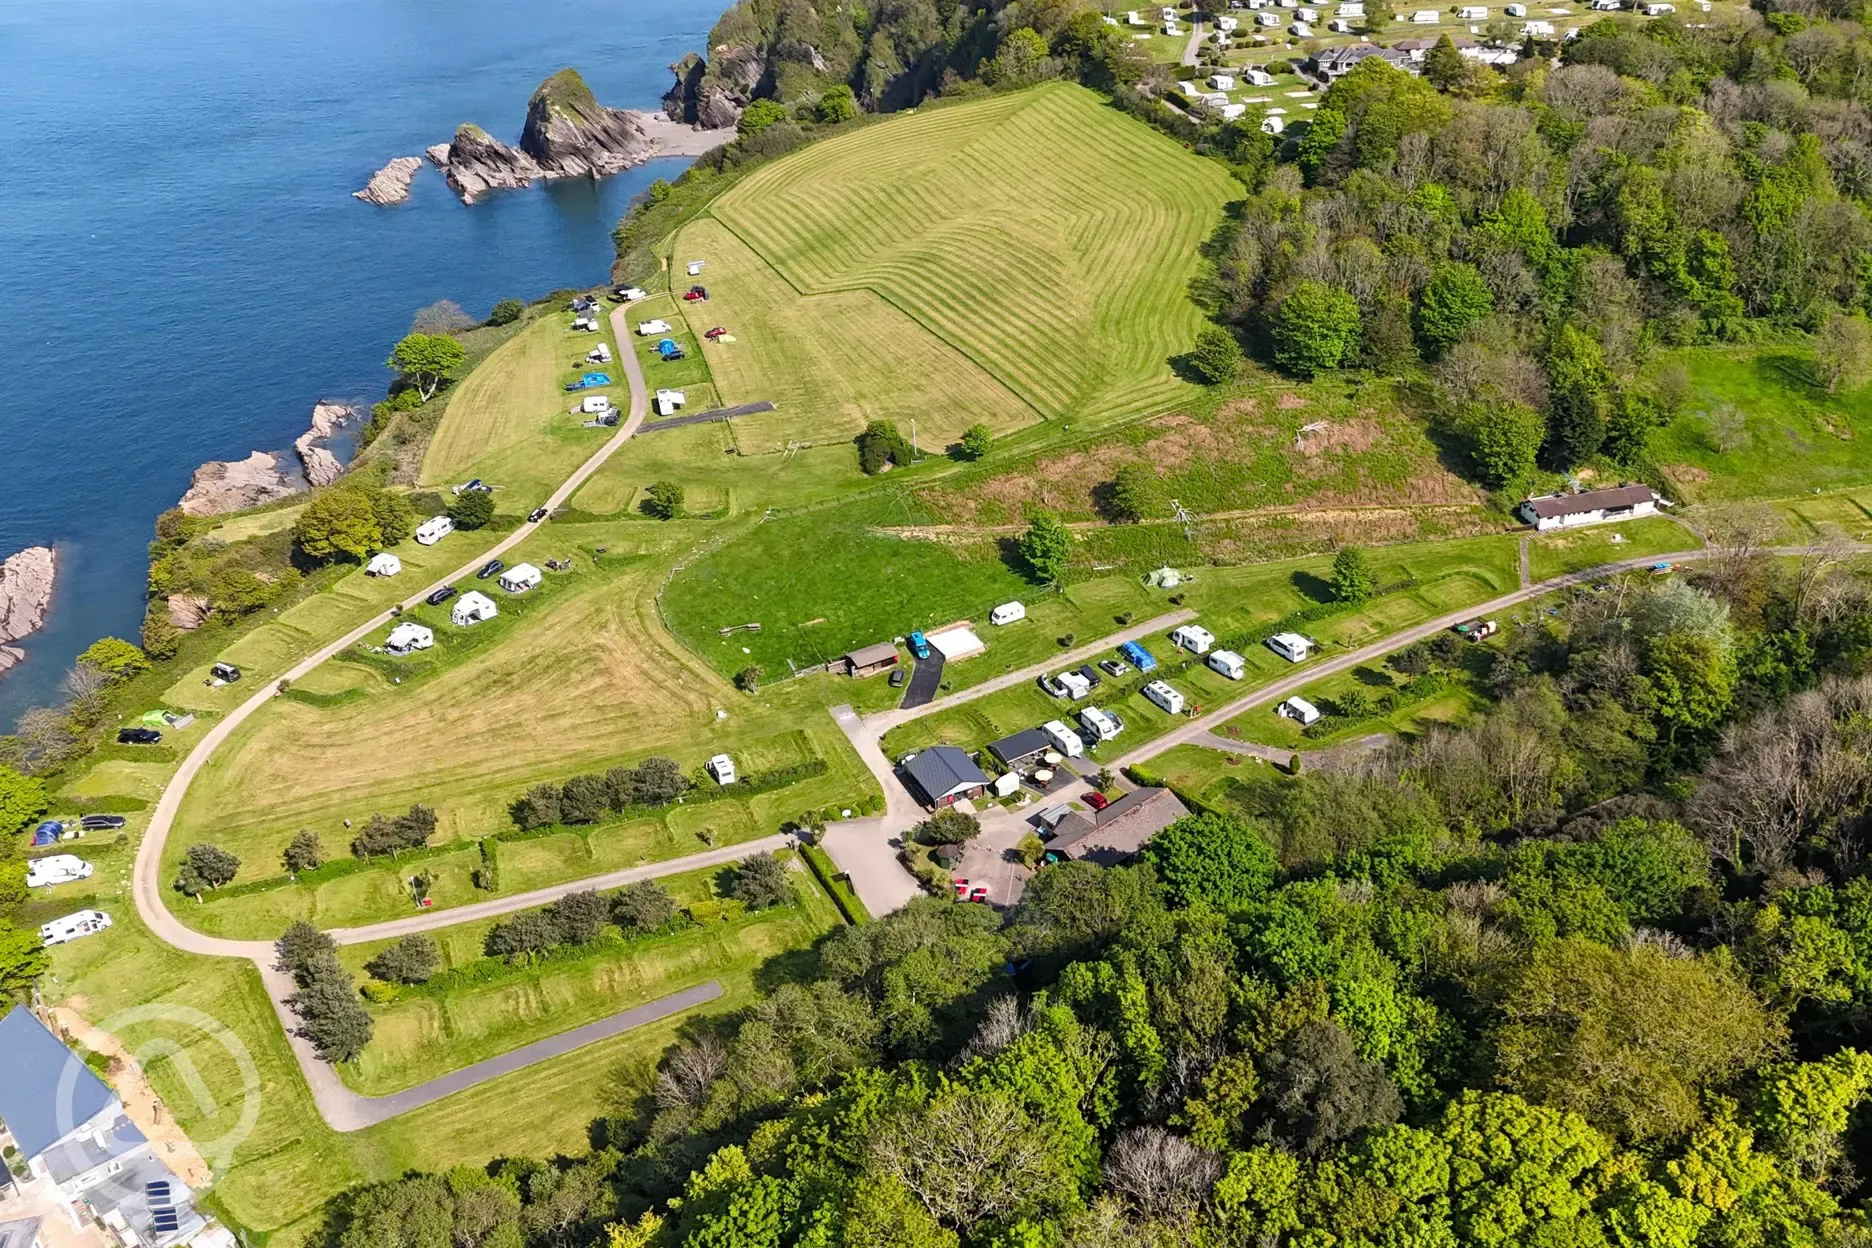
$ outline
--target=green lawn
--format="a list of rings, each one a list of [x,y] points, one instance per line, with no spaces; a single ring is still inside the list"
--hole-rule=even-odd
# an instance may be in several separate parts
[[[1092,422],[1162,409],[1190,390],[1170,371],[1169,358],[1187,349],[1204,320],[1188,289],[1202,263],[1198,251],[1239,189],[1222,170],[1074,86],[1057,84],[904,114],[809,147],[750,174],[713,204],[708,217],[676,237],[672,260],[706,259],[711,301],[689,313],[730,327],[738,343],[705,349],[726,401],[774,400],[782,412],[752,425],[766,440],[849,438],[872,416],[903,419],[914,414],[932,449],[979,419],[1002,427],[1041,418]]]
[[[753,453],[745,445],[740,421],[708,423],[640,433],[606,461],[574,495],[570,505],[578,511],[600,515],[637,514],[650,484],[672,480],[683,488],[685,513],[718,517],[815,502],[852,491],[865,484],[852,447],[844,441],[793,452]]]
[[[1660,516],[1613,524],[1591,526],[1573,531],[1529,535],[1529,562],[1531,579],[1536,582],[1597,565],[1655,554],[1671,553],[1700,548],[1704,542],[1688,529],[1671,519]]]
[[[794,872],[794,904],[645,939],[624,941],[611,929],[576,960],[547,962],[492,981],[435,993],[410,991],[389,1004],[371,1007],[376,1026],[371,1043],[356,1062],[340,1070],[348,1085],[367,1095],[383,1095],[714,978],[736,999],[751,999],[753,971],[811,943],[841,923],[832,901],[806,871]],[[445,930],[442,942],[445,968],[478,961],[491,920]],[[712,870],[660,880],[683,905],[715,895],[722,871]],[[346,947],[343,960],[358,973],[382,946]]]

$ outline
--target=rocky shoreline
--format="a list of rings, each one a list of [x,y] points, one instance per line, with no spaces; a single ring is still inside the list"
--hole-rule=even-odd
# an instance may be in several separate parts
[[[293,443],[303,469],[303,481],[289,472],[280,455],[257,450],[241,461],[210,461],[197,468],[177,507],[186,515],[201,517],[223,514],[258,506],[338,480],[345,468],[324,444],[342,425],[359,417],[357,406],[332,400],[319,400],[314,406],[310,428]]]
[[[26,653],[10,643],[24,639],[42,625],[51,601],[56,573],[56,560],[52,548],[36,546],[15,553],[0,563],[0,674],[25,660]]]

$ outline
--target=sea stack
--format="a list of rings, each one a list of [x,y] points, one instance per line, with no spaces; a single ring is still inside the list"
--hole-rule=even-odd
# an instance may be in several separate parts
[[[442,169],[451,185],[467,204],[491,190],[520,188],[539,178],[607,176],[647,161],[658,149],[635,112],[602,106],[576,69],[566,68],[546,79],[531,97],[519,147],[508,146],[473,124],[463,124],[443,155],[431,147],[427,156]]]
[[[392,160],[371,178],[365,188],[353,193],[354,197],[367,202],[383,205],[400,203],[407,199],[414,176],[421,166],[420,157],[399,157]]]
[[[49,547],[35,546],[18,552],[0,563],[0,672],[4,672],[25,659],[25,653],[9,643],[23,639],[41,626],[51,600],[56,568],[54,552]]]

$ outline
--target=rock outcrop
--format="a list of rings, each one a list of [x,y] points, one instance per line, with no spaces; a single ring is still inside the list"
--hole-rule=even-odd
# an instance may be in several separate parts
[[[407,199],[414,176],[421,166],[420,157],[397,157],[372,176],[365,188],[353,193],[355,198],[368,202],[383,205],[400,203]]]
[[[545,80],[532,96],[518,148],[499,141],[475,124],[463,124],[448,145],[431,147],[426,154],[444,173],[450,185],[468,204],[492,190],[521,188],[540,178],[607,176],[645,162],[662,149],[643,124],[646,114],[601,106],[576,70],[568,68]]]
[[[243,461],[209,461],[195,471],[190,487],[178,505],[187,516],[210,516],[240,510],[276,500],[298,491],[301,487],[282,471],[276,455],[256,450]]]
[[[706,62],[693,52],[669,66],[677,81],[663,98],[663,112],[672,120],[709,129],[733,128],[737,123],[744,108],[754,99],[768,72],[767,60],[758,49],[745,45],[724,45],[714,49],[714,60]]]
[[[358,410],[354,405],[328,400],[322,400],[314,405],[311,427],[294,442],[309,485],[316,487],[328,486],[342,475],[344,467],[330,450],[320,444],[331,437],[340,426],[358,417]]]
[[[0,563],[0,672],[4,672],[25,659],[25,653],[9,643],[25,638],[41,626],[51,601],[56,571],[55,553],[47,546],[25,548]]]
[[[180,631],[192,631],[206,623],[211,613],[211,605],[207,595],[180,593],[170,595],[166,601],[167,613],[172,624]]]

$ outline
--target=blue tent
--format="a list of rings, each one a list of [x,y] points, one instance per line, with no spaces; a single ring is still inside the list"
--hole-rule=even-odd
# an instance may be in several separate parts
[[[38,825],[34,832],[33,841],[34,847],[40,847],[54,844],[58,842],[63,832],[63,825],[57,821],[45,821]]]

